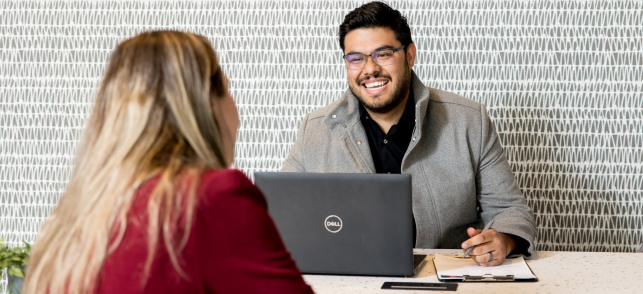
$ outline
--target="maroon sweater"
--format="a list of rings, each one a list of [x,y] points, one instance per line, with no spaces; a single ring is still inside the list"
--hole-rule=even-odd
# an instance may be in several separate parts
[[[121,244],[106,260],[99,284],[97,293],[117,293],[121,294],[138,293],[313,293],[312,289],[304,282],[298,269],[285,248],[273,222],[267,212],[265,199],[259,190],[238,170],[227,169],[225,170],[206,170],[202,176],[198,192],[199,201],[196,207],[194,220],[187,244],[182,252],[182,267],[189,279],[181,278],[173,267],[164,246],[160,242],[145,288],[141,287],[142,275],[147,253],[146,236],[147,223],[146,208],[148,198],[158,181],[158,177],[153,178],[142,185],[139,189],[128,217],[128,226]]]

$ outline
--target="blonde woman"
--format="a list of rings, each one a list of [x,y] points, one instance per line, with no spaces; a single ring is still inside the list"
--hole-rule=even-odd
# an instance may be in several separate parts
[[[179,32],[161,31],[141,34],[120,44],[112,54],[87,127],[80,142],[75,170],[56,210],[43,227],[32,252],[23,293],[311,293],[283,244],[267,211],[265,200],[257,188],[239,171],[228,169],[233,159],[235,141],[239,120],[234,102],[228,91],[228,80],[219,67],[214,50],[205,37]]]

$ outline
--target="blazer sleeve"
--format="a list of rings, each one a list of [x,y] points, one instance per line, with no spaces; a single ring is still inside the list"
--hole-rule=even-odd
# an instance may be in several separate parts
[[[499,232],[512,235],[519,245],[515,252],[524,254],[526,258],[532,257],[534,252],[534,241],[537,231],[533,214],[518,186],[496,132],[484,106],[481,106],[481,139],[478,170],[476,176],[477,196],[480,206],[480,213],[484,224],[494,219],[492,228]]]
[[[283,243],[271,218],[268,214],[265,199],[259,190],[238,170],[228,170],[220,173],[216,178],[204,178],[201,185],[205,190],[205,195],[200,199],[196,221],[197,249],[199,256],[199,266],[206,293],[314,293],[304,281],[301,274]]]
[[[309,116],[310,115],[306,115],[303,119],[297,134],[297,138],[290,151],[282,167],[281,172],[306,172],[303,158],[305,143],[305,132]]]

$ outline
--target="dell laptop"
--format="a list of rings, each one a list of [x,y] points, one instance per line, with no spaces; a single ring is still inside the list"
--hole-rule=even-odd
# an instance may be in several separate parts
[[[349,174],[327,173],[272,173],[256,172],[255,183],[264,194],[268,204],[268,209],[286,246],[302,273],[313,274],[368,275],[385,276],[413,276],[425,256],[413,256],[413,227],[411,175],[401,174]]]

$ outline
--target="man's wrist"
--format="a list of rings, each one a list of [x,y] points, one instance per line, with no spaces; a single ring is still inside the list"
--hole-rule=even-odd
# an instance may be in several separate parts
[[[506,253],[507,257],[509,255],[516,249],[517,245],[516,241],[512,238],[512,236],[502,233],[499,233],[503,240],[505,245]]]

